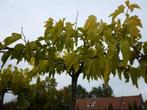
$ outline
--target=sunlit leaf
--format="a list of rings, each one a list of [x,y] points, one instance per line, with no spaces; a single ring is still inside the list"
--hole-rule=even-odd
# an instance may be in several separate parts
[[[121,50],[123,58],[123,62],[124,66],[126,66],[130,57],[130,51],[131,53],[130,48],[130,42],[127,40],[122,40],[121,43]]]
[[[65,61],[64,59],[66,66],[66,68],[69,73],[70,69],[72,69],[73,66],[75,73],[79,70],[80,67],[79,62],[80,60],[78,55],[74,52],[71,53],[66,56],[65,57]]]
[[[13,34],[5,39],[4,40],[4,47],[8,46],[9,45],[22,38],[21,34],[15,33],[11,33]]]
[[[113,20],[119,15],[124,12],[125,6],[123,5],[121,5],[117,8],[119,9],[114,10],[116,11],[114,12],[109,16],[111,17],[112,15],[112,20]]]
[[[129,0],[127,0],[125,3],[132,13],[132,10],[133,12],[135,8],[140,9],[140,6],[139,5],[134,3],[130,4]]]

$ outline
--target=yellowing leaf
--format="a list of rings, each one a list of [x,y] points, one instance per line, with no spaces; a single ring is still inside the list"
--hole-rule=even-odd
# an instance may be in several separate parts
[[[54,19],[50,18],[45,22],[45,27],[47,28],[51,28],[53,24],[53,20]]]
[[[134,15],[136,16],[130,16],[132,17],[128,18],[127,23],[129,33],[131,37],[131,41],[134,42],[135,42],[141,38],[141,36],[140,32],[139,27],[143,27],[142,26],[141,20],[137,17],[139,16]]]
[[[103,69],[104,73],[102,74],[104,75],[103,80],[104,78],[105,83],[108,83],[109,79],[109,75],[111,71],[110,64],[108,59],[105,59],[104,71]]]
[[[56,34],[59,35],[62,33],[64,25],[64,18],[63,20],[59,20],[56,24],[54,28]]]
[[[123,5],[121,5],[117,8],[119,9],[114,10],[116,11],[114,12],[109,16],[111,17],[112,15],[112,20],[113,20],[119,15],[124,12],[125,6]]]
[[[129,72],[130,74],[131,79],[134,86],[135,85],[138,89],[138,76],[139,78],[138,73],[138,69],[136,68],[130,68]]]
[[[96,16],[92,15],[91,16],[90,15],[86,21],[85,26],[84,24],[84,28],[89,29],[89,28],[93,28],[97,27],[97,20]]]
[[[69,39],[69,37],[73,37],[75,34],[75,32],[73,28],[73,24],[69,22],[67,22],[66,25],[65,30],[66,28],[66,35]]]
[[[79,56],[74,52],[71,53],[66,55],[64,61],[66,65],[66,68],[69,73],[70,69],[72,69],[73,66],[74,72],[75,73],[79,70],[80,66],[79,64],[80,62]]]
[[[140,8],[140,6],[134,3],[130,4],[129,0],[127,0],[125,3],[132,13],[132,10],[133,12],[135,8],[141,9]]]
[[[47,60],[41,60],[38,65],[38,66],[34,68],[36,68],[36,72],[39,73],[44,73],[48,70],[46,69],[50,69],[48,68],[49,66],[49,64]]]
[[[141,20],[137,17],[139,16],[134,15],[136,16],[131,16],[128,20],[128,25],[131,26],[137,26],[142,27],[142,25]]]
[[[123,58],[123,62],[124,66],[127,66],[129,58],[130,58],[131,51],[130,48],[130,42],[127,40],[124,39],[120,42],[121,46],[121,51]]]
[[[85,24],[84,27],[86,31],[85,32],[85,36],[86,40],[90,40],[90,43],[96,42],[96,38],[99,37],[97,35],[98,29],[98,25],[96,17],[93,15],[92,15],[87,18],[89,19],[87,19]],[[84,31],[82,29],[79,30]]]
[[[86,62],[84,64],[84,73],[85,75],[89,75],[91,73],[92,61],[93,60],[86,60]]]

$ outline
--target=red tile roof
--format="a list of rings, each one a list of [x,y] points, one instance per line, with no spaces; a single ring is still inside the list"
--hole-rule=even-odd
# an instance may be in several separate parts
[[[135,102],[138,108],[138,110],[140,110],[141,107],[143,103],[142,96],[140,95],[136,96],[131,96],[115,97],[104,98],[94,99],[77,99],[76,104],[76,109],[79,110],[106,110],[106,107],[107,109],[109,105],[110,107],[110,103],[112,105],[113,109],[114,110],[128,110],[129,106],[130,103],[133,107]]]

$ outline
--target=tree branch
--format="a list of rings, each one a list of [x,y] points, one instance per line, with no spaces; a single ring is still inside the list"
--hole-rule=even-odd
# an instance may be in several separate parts
[[[77,25],[78,17],[78,10],[77,13],[75,23],[75,29],[77,29]]]
[[[21,27],[21,33],[24,39],[23,39],[25,43],[27,43],[26,38],[23,32],[23,27]]]

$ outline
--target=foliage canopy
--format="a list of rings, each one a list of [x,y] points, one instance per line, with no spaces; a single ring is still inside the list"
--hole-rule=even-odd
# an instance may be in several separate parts
[[[127,0],[124,5],[119,6],[113,13],[109,16],[113,18],[111,23],[107,23],[103,21],[97,21],[96,16],[92,15],[88,17],[84,26],[85,27],[75,27],[75,23],[65,22],[65,19],[61,19],[56,22],[50,17],[45,23],[45,30],[44,35],[33,41],[26,41],[25,37],[18,33],[12,33],[12,35],[8,37],[2,42],[0,44],[0,49],[4,52],[1,59],[3,63],[2,68],[6,62],[9,58],[12,59],[16,59],[18,64],[23,59],[27,61],[33,66],[33,73],[44,73],[48,72],[50,75],[54,75],[56,73],[61,73],[65,71],[70,75],[75,74],[80,70],[80,73],[83,73],[83,78],[87,78],[88,80],[93,79],[97,80],[99,78],[103,79],[104,81],[108,82],[110,74],[111,72],[115,75],[117,70],[117,72],[120,77],[122,72],[128,82],[129,77],[131,77],[133,84],[137,85],[137,81],[136,81],[138,77],[143,76],[147,83],[147,77],[146,72],[147,62],[147,42],[140,42],[139,39],[141,38],[140,29],[143,25],[137,15],[133,15],[132,13],[136,8],[140,8],[136,3],[132,4]],[[12,46],[11,44],[20,39],[22,39],[27,42],[17,44]],[[137,68],[133,65],[135,60],[137,60],[139,64]],[[125,20],[119,19],[119,15],[124,16]]]
[[[57,73],[59,74],[65,72],[72,77],[72,85],[75,95],[77,80],[79,75],[82,74],[84,79],[93,79],[98,80],[99,78],[105,81],[106,85],[108,83],[111,72],[115,76],[117,73],[121,80],[121,76],[124,75],[127,83],[131,77],[131,79],[134,86],[135,84],[138,88],[138,78],[143,77],[147,84],[147,42],[140,42],[141,36],[140,29],[142,25],[141,21],[138,16],[133,14],[133,10],[141,8],[137,4],[126,1],[124,5],[120,5],[110,16],[112,19],[112,23],[107,23],[103,21],[98,21],[95,15],[89,16],[85,23],[84,27],[77,27],[77,23],[65,22],[65,19],[61,19],[55,23],[54,19],[50,18],[45,22],[45,28],[44,35],[40,37],[33,41],[27,41],[23,35],[24,34],[14,33],[5,39],[0,44],[0,51],[3,52],[2,57],[3,67],[7,60],[12,59],[16,59],[18,64],[23,59],[33,66],[31,73],[32,76],[40,74],[49,73],[49,76],[53,76]],[[21,39],[24,40],[24,43],[18,43],[12,46],[16,41]],[[134,66],[134,61],[138,61],[138,67]],[[119,15],[120,16],[125,19],[120,19]]]

